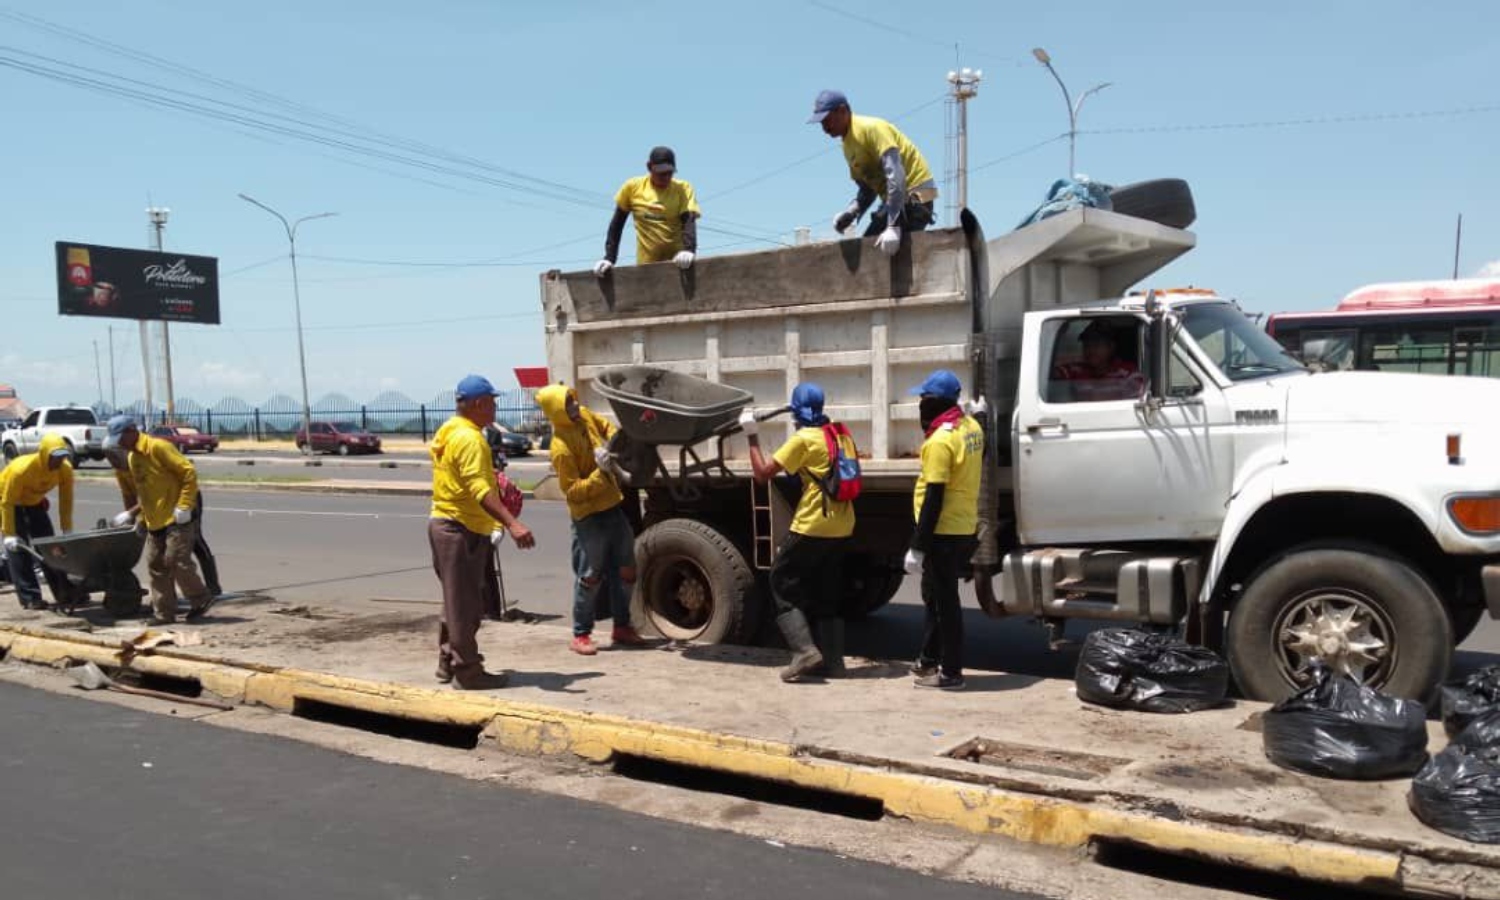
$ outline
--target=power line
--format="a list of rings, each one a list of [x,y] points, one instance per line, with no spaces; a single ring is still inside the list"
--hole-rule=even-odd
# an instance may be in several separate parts
[[[1033,152],[1056,142],[1067,139],[1067,132],[1059,135],[1031,144],[1017,150],[975,166],[970,167],[969,172],[974,173]]]
[[[908,29],[852,12],[819,0],[808,0],[809,4],[814,7],[859,23],[922,43],[957,51],[961,45],[958,41],[943,40],[914,32]],[[1007,57],[971,50],[966,54],[1018,66],[1023,65],[1022,61],[1014,57]]]
[[[1341,114],[1328,115],[1291,119],[1219,123],[1137,126],[1102,129],[1080,130],[1078,134],[1101,135],[1261,129],[1339,124],[1352,124],[1398,120],[1457,117],[1500,112],[1500,104],[1487,104],[1436,110]]]

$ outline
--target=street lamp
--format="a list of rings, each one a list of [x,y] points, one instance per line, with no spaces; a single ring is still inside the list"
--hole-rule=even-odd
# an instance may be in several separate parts
[[[307,436],[302,451],[309,454],[311,447],[310,408],[307,381],[302,323],[300,311],[300,292],[298,284],[295,250],[296,229],[304,222],[338,215],[332,211],[303,217],[289,223],[285,217],[275,210],[245,194],[240,192],[239,198],[264,210],[277,218],[284,227],[289,242],[291,266],[294,286],[294,298],[300,371],[301,377],[303,433]]]
[[[1100,83],[1088,89],[1074,103],[1066,86],[1052,65],[1049,54],[1043,48],[1034,48],[1032,54],[1037,61],[1046,67],[1061,89],[1068,109],[1069,117],[1069,163],[1068,174],[1071,179],[1075,173],[1075,150],[1078,115],[1086,99],[1113,84],[1109,82]]]

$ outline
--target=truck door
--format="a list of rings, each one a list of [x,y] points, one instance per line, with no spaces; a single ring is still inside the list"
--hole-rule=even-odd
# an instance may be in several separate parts
[[[1218,533],[1232,471],[1231,413],[1221,391],[1184,349],[1174,347],[1169,366],[1169,400],[1158,409],[1144,402],[1147,322],[1135,314],[1065,314],[1027,317],[1024,333],[1025,354],[1016,414],[1018,527],[1023,544],[1117,543],[1138,541],[1211,539]]]
[[[24,453],[35,451],[38,447],[40,439],[40,410],[34,410],[23,420],[19,436],[19,452]]]

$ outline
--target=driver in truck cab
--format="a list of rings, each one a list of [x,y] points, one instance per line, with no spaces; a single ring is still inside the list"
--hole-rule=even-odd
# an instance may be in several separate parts
[[[72,453],[61,435],[47,434],[41,438],[37,452],[16,457],[0,473],[0,526],[11,580],[23,609],[46,609],[35,572],[35,558],[19,545],[41,538],[52,537],[54,533],[48,514],[47,496],[55,487],[59,496],[59,522],[64,535],[71,533],[73,522],[73,484]],[[50,584],[54,576],[49,568],[47,574]]]
[[[607,445],[616,430],[612,424],[579,403],[576,392],[564,384],[555,384],[539,390],[535,399],[553,427],[550,458],[572,520],[572,567],[575,578],[571,651],[586,656],[598,653],[592,637],[600,591],[606,592],[613,619],[612,645],[637,648],[647,643],[632,626],[630,606],[636,575],[633,529],[624,507],[625,501]]]
[[[1087,325],[1078,337],[1082,352],[1082,360],[1056,364],[1051,373],[1055,381],[1066,382],[1073,402],[1092,402],[1140,398],[1145,388],[1144,376],[1133,362],[1120,358],[1115,329],[1108,321],[1096,320]]]

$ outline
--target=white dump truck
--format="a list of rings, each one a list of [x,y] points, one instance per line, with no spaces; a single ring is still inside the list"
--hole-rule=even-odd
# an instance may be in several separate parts
[[[1243,694],[1268,701],[1291,692],[1315,659],[1400,695],[1427,697],[1448,671],[1453,649],[1500,600],[1500,382],[1383,373],[1307,371],[1226,299],[1205,291],[1129,292],[1196,242],[1190,233],[1107,211],[1069,211],[988,242],[969,212],[960,227],[913,235],[893,260],[859,239],[702,260],[685,273],[666,265],[616,268],[611,278],[548,271],[541,282],[550,378],[578,386],[586,404],[609,413],[595,380],[631,365],[690,375],[752,393],[759,409],[779,407],[800,380],[822,384],[830,416],[848,424],[858,440],[865,474],[853,554],[846,567],[845,615],[863,615],[886,603],[899,587],[920,441],[916,399],[906,392],[934,368],[952,368],[990,407],[979,547],[972,562],[978,604],[989,616],[1035,616],[1059,639],[1067,619],[1110,620],[1172,630],[1225,652]],[[789,523],[792,492],[752,484],[743,438],[730,434],[631,464],[644,495],[645,528],[639,539],[638,619],[673,637],[732,642],[753,638],[766,608],[764,574]],[[1084,345],[1103,331],[1112,344],[1110,361],[1089,359]]]

